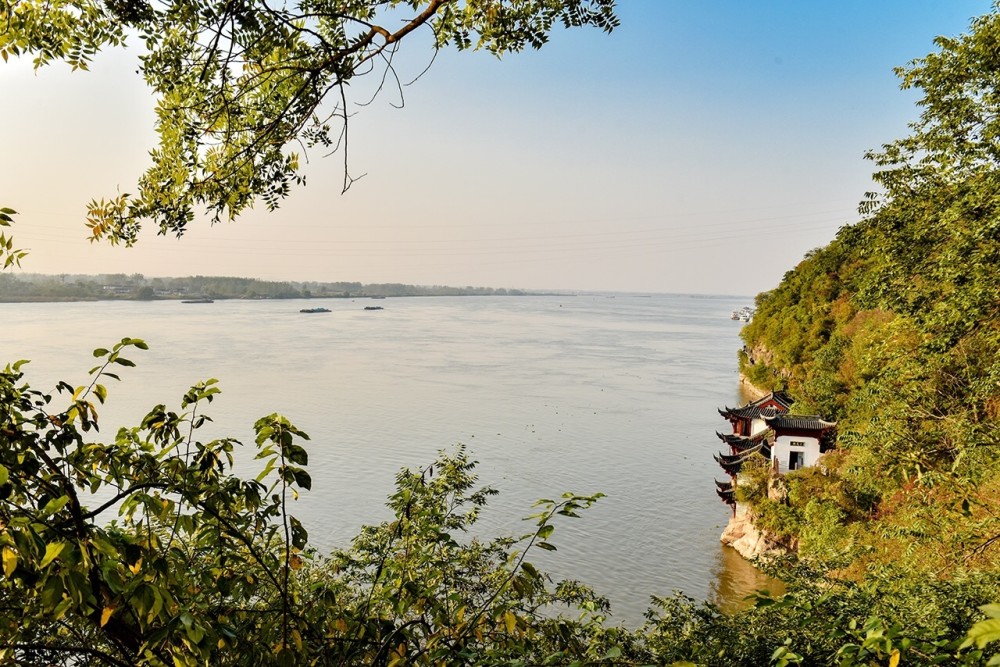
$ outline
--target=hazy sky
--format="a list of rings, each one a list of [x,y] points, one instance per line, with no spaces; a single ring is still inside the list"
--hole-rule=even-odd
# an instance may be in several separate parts
[[[864,151],[905,134],[907,121],[916,117],[915,92],[900,92],[892,68],[933,51],[933,37],[966,32],[971,17],[991,10],[987,0],[692,1],[618,0],[622,27],[609,37],[593,29],[557,33],[547,48],[497,60],[484,53],[442,53],[425,76],[405,90],[405,108],[395,110],[396,96],[385,95],[356,115],[351,130],[351,172],[367,175],[341,196],[342,158],[310,155],[307,188],[296,190],[278,212],[253,211],[232,224],[196,224],[183,239],[157,237],[152,227],[132,250],[88,244],[83,220],[87,200],[131,190],[153,145],[151,99],[135,72],[134,56],[120,51],[102,55],[87,74],[59,65],[33,74],[29,62],[0,63],[2,156],[0,160],[0,204],[20,211],[15,240],[32,251],[21,270],[44,273],[142,273],[148,276],[233,275],[286,280],[348,281],[559,289],[748,294],[771,288],[809,249],[828,243],[839,227],[857,220],[856,205],[871,184]],[[415,39],[396,60],[403,74],[416,74],[428,64],[430,43]]]

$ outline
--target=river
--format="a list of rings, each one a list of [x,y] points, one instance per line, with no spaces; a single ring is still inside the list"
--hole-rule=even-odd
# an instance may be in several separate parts
[[[361,525],[388,517],[384,503],[399,468],[429,464],[438,451],[463,443],[478,462],[481,481],[499,489],[477,528],[482,534],[524,533],[533,500],[567,492],[607,494],[580,519],[559,523],[551,540],[559,549],[532,559],[556,577],[580,579],[611,598],[615,622],[638,625],[652,595],[685,594],[730,608],[765,579],[717,540],[730,512],[715,494],[713,480],[724,476],[712,458],[720,444],[713,431],[729,428],[715,408],[741,402],[736,364],[740,323],[729,320],[729,312],[748,303],[748,298],[669,295],[598,294],[573,296],[396,298],[383,300],[227,301],[188,305],[175,301],[0,304],[0,362],[28,359],[27,378],[37,388],[52,388],[58,379],[81,385],[94,361],[89,352],[128,336],[146,339],[151,350],[130,355],[138,367],[123,370],[123,382],[109,385],[109,404],[101,411],[102,434],[111,438],[117,425],[133,425],[157,402],[178,409],[180,396],[194,381],[218,377],[223,392],[206,411],[214,418],[211,434],[234,436],[252,445],[252,423],[260,416],[279,411],[312,437],[308,445],[313,487],[293,508],[320,549],[346,545]],[[300,314],[300,307],[329,307],[330,313]],[[382,305],[384,310],[366,311],[364,305]]]

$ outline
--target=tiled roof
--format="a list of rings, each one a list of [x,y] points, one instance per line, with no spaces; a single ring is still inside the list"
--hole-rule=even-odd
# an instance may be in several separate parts
[[[736,417],[745,419],[768,418],[781,413],[787,413],[794,401],[781,391],[770,393],[758,399],[738,408],[727,408],[718,412],[726,418]],[[777,405],[767,405],[772,403]]]
[[[832,429],[836,427],[836,422],[829,422],[816,415],[780,415],[765,420],[769,427],[776,430],[786,430],[790,429],[823,431]]]
[[[719,464],[728,474],[733,475],[738,474],[742,467],[742,464],[754,454],[758,453],[766,459],[770,459],[771,455],[771,447],[763,441],[755,445],[751,448],[736,454],[727,455],[722,453],[713,455],[715,459]]]
[[[744,436],[733,434],[724,434],[717,431],[716,434],[723,442],[736,449],[742,450],[747,449],[761,442],[766,442],[770,440],[774,433],[771,429],[766,429],[752,436]]]

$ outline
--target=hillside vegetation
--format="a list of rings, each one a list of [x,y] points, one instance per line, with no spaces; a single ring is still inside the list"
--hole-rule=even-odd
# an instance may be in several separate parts
[[[775,289],[757,296],[757,316],[743,331],[742,371],[757,385],[788,390],[798,399],[797,411],[816,412],[839,421],[839,453],[827,460],[827,475],[809,470],[789,477],[790,496],[787,505],[761,500],[758,508],[764,523],[798,541],[802,555],[837,559],[857,570],[886,563],[939,578],[965,570],[996,571],[1000,563],[1000,526],[996,503],[1000,484],[1000,240],[1000,17],[994,12],[975,21],[971,35],[938,41],[941,50],[899,71],[905,87],[921,88],[923,113],[909,136],[870,154],[882,192],[867,195],[862,222],[842,228],[833,242],[810,253]]]

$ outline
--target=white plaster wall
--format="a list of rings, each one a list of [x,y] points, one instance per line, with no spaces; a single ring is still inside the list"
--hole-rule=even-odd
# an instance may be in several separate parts
[[[789,456],[791,452],[796,451],[804,452],[804,459],[803,468],[815,465],[820,455],[820,444],[818,438],[802,436],[778,436],[772,448],[772,461],[778,460],[778,472],[783,473],[788,472]],[[792,441],[805,443],[801,446],[791,446]]]

